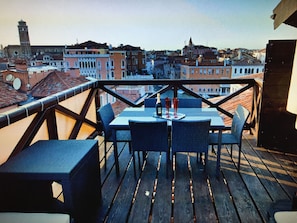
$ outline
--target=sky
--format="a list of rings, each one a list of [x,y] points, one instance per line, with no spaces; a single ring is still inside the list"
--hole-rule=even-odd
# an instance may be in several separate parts
[[[0,36],[0,43],[4,47],[8,45],[19,45],[18,21],[23,20],[27,23],[29,31],[30,45],[72,45],[90,40],[99,43],[106,43],[116,47],[120,44],[138,46],[145,50],[172,50],[181,49],[188,44],[190,37],[195,45],[204,45],[220,49],[231,48],[264,49],[269,40],[280,39],[297,39],[297,28],[282,24],[274,31],[273,21],[270,17],[280,0],[21,0],[1,0],[0,25],[1,29]]]

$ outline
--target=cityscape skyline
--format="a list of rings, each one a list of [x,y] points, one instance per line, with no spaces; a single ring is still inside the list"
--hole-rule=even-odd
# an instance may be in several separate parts
[[[77,0],[69,2],[62,0],[41,1],[31,0],[24,1],[10,0],[5,0],[1,2],[3,7],[0,17],[0,22],[3,32],[0,33],[0,42],[3,46],[19,44],[19,37],[17,27],[18,21],[24,20],[28,26],[31,45],[70,45],[90,40],[100,43],[108,43],[115,47],[121,44],[127,44],[140,47],[146,50],[171,50],[182,49],[188,42],[191,37],[194,44],[220,48],[237,48],[264,49],[269,40],[278,39],[297,39],[297,29],[293,27],[283,24],[276,30],[273,29],[273,21],[270,17],[280,0],[253,0],[245,1],[227,0],[223,1],[217,0],[182,0],[144,1],[134,0],[124,1],[118,0],[102,1],[87,0],[83,1]]]

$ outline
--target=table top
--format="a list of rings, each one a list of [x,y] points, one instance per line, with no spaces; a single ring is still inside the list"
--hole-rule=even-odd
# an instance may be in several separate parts
[[[59,174],[70,173],[87,154],[93,149],[98,149],[98,144],[97,140],[42,140],[38,141],[21,152],[14,157],[13,157],[1,166],[0,167],[0,175],[11,173],[12,174],[24,175],[25,174]]]
[[[152,121],[165,120],[155,116],[155,108],[143,108],[145,107],[137,108],[131,108],[127,108],[121,113],[110,123],[110,127],[114,129],[129,129],[129,120],[148,121]],[[210,129],[220,129],[225,127],[223,119],[215,108],[179,108],[177,112],[185,115],[183,120],[202,120],[211,119]],[[167,120],[168,126],[171,126],[171,120]],[[163,109],[163,113],[165,113],[165,109]]]

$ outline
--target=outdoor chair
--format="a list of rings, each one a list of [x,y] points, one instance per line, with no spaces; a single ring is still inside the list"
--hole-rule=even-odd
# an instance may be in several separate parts
[[[115,118],[114,112],[110,103],[107,104],[98,109],[98,117],[101,121],[103,129],[104,137],[104,148],[105,162],[105,166],[106,168],[107,154],[107,142],[111,142],[114,143],[115,137],[115,136],[112,130],[109,125],[111,121]],[[131,145],[130,147],[131,139],[130,130],[117,130],[116,133],[116,141],[119,142],[128,142],[129,144],[129,149],[131,152]],[[118,154],[118,151],[114,151],[114,155]],[[116,158],[115,156],[115,160],[119,160]],[[115,145],[114,148],[116,148]]]
[[[135,152],[136,150],[138,153],[139,168],[140,166],[139,150],[143,152],[144,155],[147,151],[160,152],[166,152],[166,165],[167,171],[166,173],[168,177],[168,162],[170,159],[169,154],[168,131],[167,120],[153,121],[139,121],[129,120],[129,124],[131,133],[131,146],[133,159],[134,171],[134,176],[136,179],[135,156]]]
[[[201,108],[202,106],[202,99],[200,98],[179,98],[178,107],[181,108]]]
[[[233,145],[237,145],[239,149],[238,162],[238,171],[240,168],[241,148],[242,140],[242,134],[245,123],[250,113],[246,108],[241,105],[238,105],[235,112],[233,116],[232,122],[231,131],[230,133],[222,133],[222,138],[221,145],[231,145],[231,159],[233,155]],[[210,133],[209,141],[210,145],[218,145],[218,133]]]
[[[210,124],[210,119],[205,120],[172,120],[172,139],[171,143],[172,147],[172,164],[173,162],[173,155],[176,155],[177,152],[193,152],[197,153],[197,161],[198,159],[198,154],[200,154],[200,160],[201,158],[201,153],[204,153],[205,159],[205,163],[204,170],[206,170],[208,159],[209,134]]]
[[[144,99],[144,107],[155,107],[156,105],[156,103],[157,99],[155,98],[148,98]],[[163,108],[165,108],[165,99],[163,98],[161,98],[161,103]]]

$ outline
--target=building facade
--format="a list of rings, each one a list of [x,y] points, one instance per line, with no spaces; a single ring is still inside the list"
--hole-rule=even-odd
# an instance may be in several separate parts
[[[205,80],[214,79],[230,79],[231,77],[232,68],[225,62],[218,62],[212,63],[199,61],[198,59],[194,61],[186,61],[182,63],[181,68],[181,79],[201,79]],[[205,96],[213,96],[224,95],[229,94],[230,90],[230,85],[197,85],[195,86],[191,85],[191,89],[198,94]]]
[[[125,79],[127,76],[127,72],[126,55],[126,51],[122,50],[115,50],[111,49],[109,52],[110,56],[111,66],[111,74],[113,78],[118,80],[122,79]]]
[[[121,51],[126,51],[126,59],[127,75],[130,75],[143,74],[145,70],[146,66],[146,64],[145,51],[140,48],[141,47],[136,47],[129,45],[124,45],[126,46],[121,45],[121,46],[114,48],[114,50]]]
[[[243,76],[249,75],[251,74],[260,73],[264,72],[264,64],[256,64],[242,63],[240,64],[233,64],[232,67],[232,73],[231,78],[237,78]]]
[[[111,60],[108,46],[105,44],[100,44],[91,41],[67,47],[64,52],[65,68],[65,72],[74,69],[78,69],[80,74],[86,77],[90,77],[98,79],[114,79],[114,77],[111,68]]]

